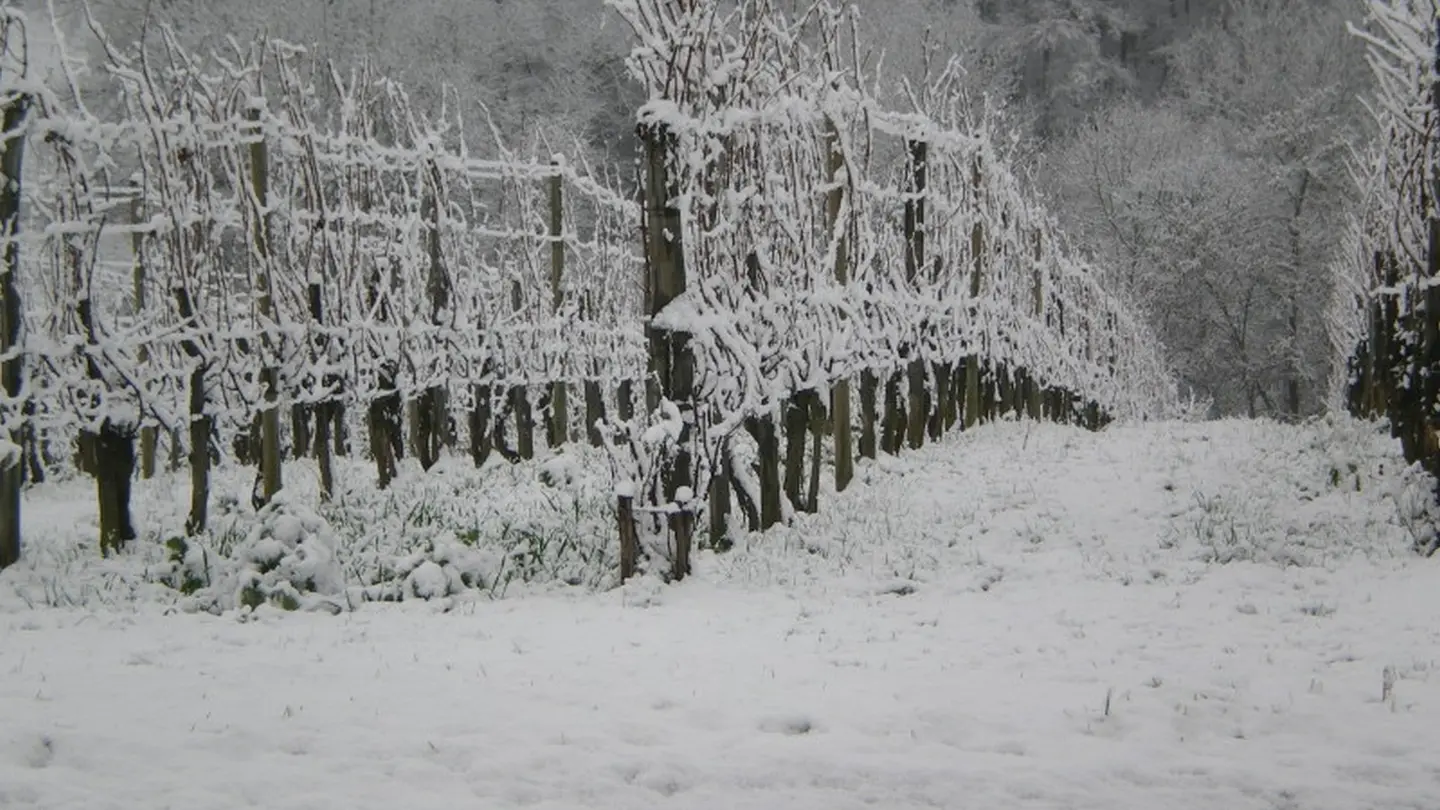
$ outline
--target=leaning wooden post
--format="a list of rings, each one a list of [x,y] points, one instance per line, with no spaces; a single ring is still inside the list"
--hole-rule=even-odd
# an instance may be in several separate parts
[[[6,396],[14,403],[22,396],[24,368],[23,355],[19,352],[23,312],[18,283],[20,252],[16,239],[19,233],[24,141],[22,130],[31,102],[29,95],[20,94],[10,99],[3,109],[3,141],[0,145],[0,215],[0,233],[5,237],[4,264],[0,271],[0,358],[0,376]],[[23,466],[19,457],[0,464],[0,570],[19,561],[21,550],[21,530],[20,519]],[[12,442],[16,426],[10,426]]]
[[[972,169],[972,187],[975,208],[971,239],[972,273],[970,291],[972,304],[971,311],[978,317],[984,267],[984,238],[981,165],[980,156],[976,154]],[[980,355],[976,347],[965,358],[965,402],[963,418],[963,429],[970,429],[977,423],[981,408],[979,369]]]
[[[279,389],[279,372],[272,359],[278,355],[278,347],[274,346],[270,334],[276,315],[274,306],[270,256],[270,221],[268,207],[268,151],[261,118],[262,108],[257,103],[247,110],[247,119],[254,124],[256,139],[250,146],[250,166],[252,191],[255,207],[254,248],[260,264],[255,280],[255,290],[262,330],[262,342],[265,364],[261,373],[264,401],[261,419],[261,448],[260,467],[263,484],[263,500],[268,504],[283,487],[280,436]]]
[[[646,208],[650,276],[654,285],[650,295],[650,321],[648,325],[652,372],[660,387],[662,396],[676,406],[681,416],[681,430],[672,456],[668,459],[664,479],[664,498],[671,507],[668,521],[673,544],[672,577],[678,581],[689,574],[694,521],[691,502],[695,497],[690,444],[693,440],[694,422],[693,398],[694,368],[689,349],[689,334],[684,331],[658,328],[656,318],[673,301],[684,293],[687,283],[682,244],[682,221],[676,198],[677,190],[669,177],[667,161],[675,140],[665,123],[649,122],[641,125],[647,164]]]
[[[826,219],[829,236],[835,251],[834,277],[837,285],[843,290],[849,283],[849,234],[840,220],[848,177],[838,130],[832,120],[827,120],[828,178],[831,188],[827,196]],[[851,382],[848,375],[836,381],[831,394],[832,416],[832,431],[835,453],[835,489],[837,493],[846,490],[854,475],[854,450],[851,419]]]
[[[913,292],[917,291],[921,281],[921,271],[925,266],[925,221],[926,211],[925,198],[927,182],[927,142],[915,140],[907,142],[911,170],[909,194],[905,206],[904,224],[906,244],[906,278]],[[921,354],[921,346],[918,339],[916,345],[910,346],[911,356],[908,365],[908,404],[906,432],[908,444],[911,449],[918,449],[925,443],[927,422],[930,414],[930,395],[925,364]]]
[[[552,299],[552,312],[557,316],[561,313],[563,302],[563,279],[565,260],[565,246],[563,232],[563,180],[561,158],[557,155],[551,162],[553,173],[549,185],[551,264],[550,283]],[[568,441],[568,384],[563,380],[552,381],[548,425],[549,443],[552,448],[559,447]]]

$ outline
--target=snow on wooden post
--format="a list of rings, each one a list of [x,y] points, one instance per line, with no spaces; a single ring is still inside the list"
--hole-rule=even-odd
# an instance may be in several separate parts
[[[262,342],[265,364],[261,372],[264,401],[261,419],[261,440],[260,469],[263,485],[263,503],[269,503],[283,486],[280,435],[279,390],[279,371],[273,360],[280,354],[270,335],[276,315],[274,306],[270,256],[271,246],[268,182],[268,151],[261,118],[264,100],[254,99],[245,116],[254,126],[256,138],[250,145],[250,176],[255,213],[253,240],[255,252],[260,264],[255,277],[255,292],[262,328]]]
[[[553,172],[549,184],[549,233],[551,252],[550,280],[552,313],[558,316],[561,312],[564,300],[563,291],[563,279],[565,263],[565,247],[563,231],[563,179],[561,158],[557,155],[551,162]],[[565,380],[552,381],[548,425],[549,443],[551,447],[561,447],[568,439],[568,389]]]
[[[19,350],[23,312],[18,283],[20,264],[20,250],[16,238],[19,232],[24,140],[21,130],[31,105],[30,96],[19,94],[10,99],[3,107],[3,132],[7,134],[0,157],[0,229],[7,241],[4,250],[4,262],[0,278],[0,380],[11,403],[16,403],[23,393],[24,360]],[[20,426],[12,423],[4,426],[10,435],[0,435],[0,440],[6,440],[5,452],[0,460],[0,570],[19,561],[21,550],[21,492],[23,468],[19,452],[13,442]],[[12,420],[19,409],[8,410]]]
[[[904,210],[904,233],[906,244],[906,280],[914,294],[922,282],[921,271],[926,265],[925,233],[927,176],[927,142],[910,139],[907,143],[910,171],[908,192]],[[918,449],[923,446],[926,434],[926,425],[930,412],[930,395],[925,365],[921,352],[923,335],[917,337],[917,343],[908,347],[910,354],[907,371],[908,381],[908,401],[906,434],[910,449]]]
[[[682,220],[668,166],[675,140],[666,123],[653,121],[642,124],[640,130],[646,153],[647,176],[646,180],[647,252],[652,288],[647,296],[650,304],[649,342],[651,371],[663,398],[678,408],[682,426],[670,457],[666,460],[664,487],[672,545],[672,577],[678,581],[689,574],[694,518],[691,502],[695,496],[691,447],[694,429],[694,362],[690,354],[688,333],[677,329],[661,329],[654,319],[673,301],[684,293],[687,281],[681,237]]]

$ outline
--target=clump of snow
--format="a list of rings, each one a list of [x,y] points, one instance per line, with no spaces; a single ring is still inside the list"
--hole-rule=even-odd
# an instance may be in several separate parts
[[[415,598],[424,599],[437,599],[451,595],[451,581],[445,570],[434,561],[426,560],[409,573],[405,580],[406,591]]]

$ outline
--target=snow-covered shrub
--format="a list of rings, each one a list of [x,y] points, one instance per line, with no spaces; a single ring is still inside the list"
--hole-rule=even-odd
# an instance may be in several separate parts
[[[144,498],[161,495],[150,512],[163,531],[140,539],[132,550],[158,560],[145,569],[144,580],[165,586],[189,610],[221,611],[266,603],[285,608],[349,609],[367,602],[431,599],[480,594],[501,597],[517,586],[545,586],[553,583],[598,588],[609,585],[615,569],[615,522],[612,489],[602,451],[573,447],[544,459],[511,464],[498,460],[477,471],[467,460],[447,458],[427,473],[407,467],[385,492],[375,490],[368,465],[359,460],[338,459],[339,480],[351,482],[331,503],[312,510],[318,498],[303,462],[291,467],[289,485],[276,502],[256,512],[232,494],[249,481],[244,468],[218,470],[217,491],[209,531],[195,538],[183,535],[183,507],[162,496],[166,483],[145,484]]]
[[[336,609],[345,584],[337,553],[339,542],[328,521],[307,507],[297,503],[282,492],[269,505],[248,516],[234,512],[221,519],[222,530],[215,535],[187,540],[176,536],[166,541],[172,568],[162,579],[186,595],[185,609],[218,611],[269,604],[285,609]],[[236,529],[243,522],[249,522],[242,538],[235,541]]]

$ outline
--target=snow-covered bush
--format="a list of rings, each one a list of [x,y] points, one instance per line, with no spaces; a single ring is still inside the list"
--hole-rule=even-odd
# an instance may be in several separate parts
[[[464,460],[446,459],[427,473],[407,468],[386,492],[376,491],[362,474],[347,476],[356,483],[317,512],[299,504],[314,502],[313,479],[300,474],[276,502],[255,513],[235,498],[219,498],[211,530],[200,537],[185,537],[178,529],[149,539],[162,545],[165,564],[148,576],[174,590],[186,609],[220,611],[267,603],[286,609],[349,609],[366,602],[432,599],[483,594],[502,597],[516,585],[561,583],[595,588],[608,585],[614,571],[614,515],[608,474],[601,453],[583,448],[571,448],[545,459],[514,465],[498,461],[476,471]],[[238,486],[245,471],[226,469],[223,474]],[[342,471],[350,465],[369,473],[359,460],[341,459]],[[162,522],[178,527],[184,519],[178,514]]]
[[[181,604],[185,609],[218,611],[269,604],[286,610],[309,609],[337,609],[346,582],[336,553],[341,543],[328,522],[317,513],[281,494],[257,513],[225,515],[223,532],[202,538],[171,537],[165,542],[171,566],[161,579],[185,595]]]

